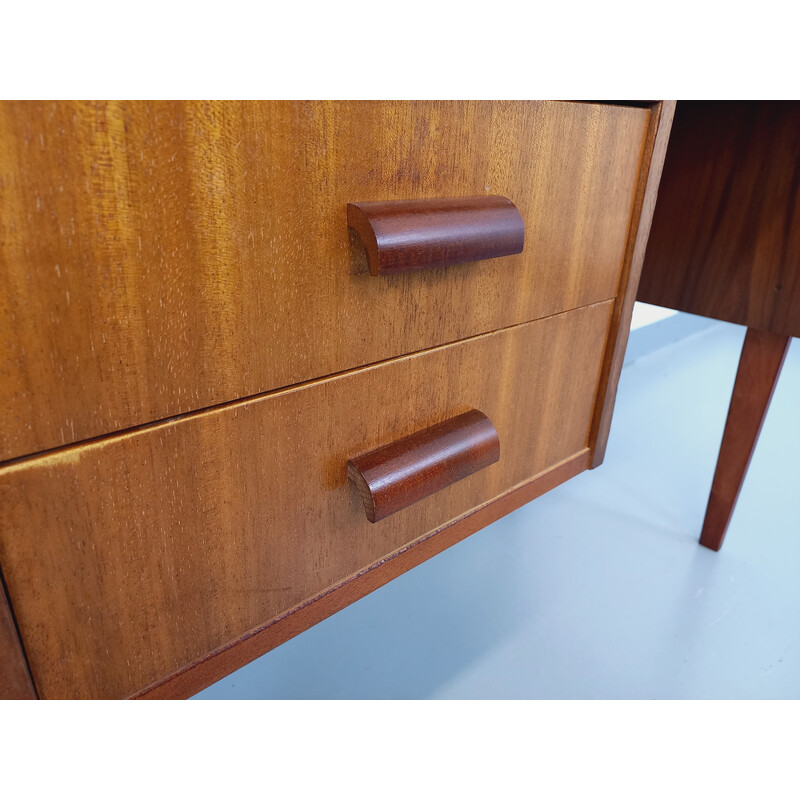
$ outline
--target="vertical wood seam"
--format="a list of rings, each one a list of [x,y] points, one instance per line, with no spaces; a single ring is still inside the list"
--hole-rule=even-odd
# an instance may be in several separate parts
[[[0,605],[4,605],[4,609],[0,612],[10,620],[12,628],[9,632],[15,639],[10,642],[11,646],[0,655],[0,673],[4,675],[0,688],[4,685],[12,685],[13,678],[4,678],[14,671],[21,672],[28,681],[23,680],[23,691],[27,690],[28,697],[17,697],[12,699],[39,699],[29,660],[24,645],[19,627],[2,570],[0,566]],[[1,696],[0,699],[9,699]],[[17,647],[13,648],[16,642]]]
[[[603,461],[611,424],[618,383],[629,333],[629,325],[653,215],[676,101],[661,101],[652,106],[650,122],[644,140],[638,181],[634,200],[628,242],[623,260],[619,288],[609,329],[606,351],[588,443],[592,456],[591,469],[599,466]]]

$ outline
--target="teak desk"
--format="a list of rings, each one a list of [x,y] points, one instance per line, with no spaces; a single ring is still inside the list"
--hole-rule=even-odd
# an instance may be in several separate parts
[[[9,698],[187,697],[454,543],[603,459],[636,289],[672,116],[671,103],[484,102],[212,102],[0,103],[0,564],[4,581],[0,599],[0,694]]]

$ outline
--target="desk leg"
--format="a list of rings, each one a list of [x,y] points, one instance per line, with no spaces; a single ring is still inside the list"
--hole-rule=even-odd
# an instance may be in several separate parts
[[[765,416],[788,348],[790,337],[748,328],[744,342],[702,532],[699,543],[715,551],[720,549]]]

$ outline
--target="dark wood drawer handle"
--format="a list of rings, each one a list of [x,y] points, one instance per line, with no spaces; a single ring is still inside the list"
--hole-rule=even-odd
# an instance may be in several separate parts
[[[347,204],[348,224],[359,236],[365,248],[371,274],[380,275],[437,267],[521,253],[524,245],[524,223],[516,206],[507,198],[500,196],[481,196],[475,197],[383,202],[364,202]]]
[[[479,410],[472,410],[347,461],[348,477],[361,495],[368,520],[374,523],[498,461],[500,453],[498,433],[490,420]]]

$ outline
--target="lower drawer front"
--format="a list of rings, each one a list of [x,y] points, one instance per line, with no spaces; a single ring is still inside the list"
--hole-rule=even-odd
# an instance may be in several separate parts
[[[179,669],[375,561],[586,448],[613,302],[608,301],[321,381],[14,464],[0,470],[0,560],[33,674],[41,697],[125,697]],[[500,461],[377,523],[369,524],[357,492],[347,483],[347,459],[472,408],[483,411],[495,425],[500,439]]]

